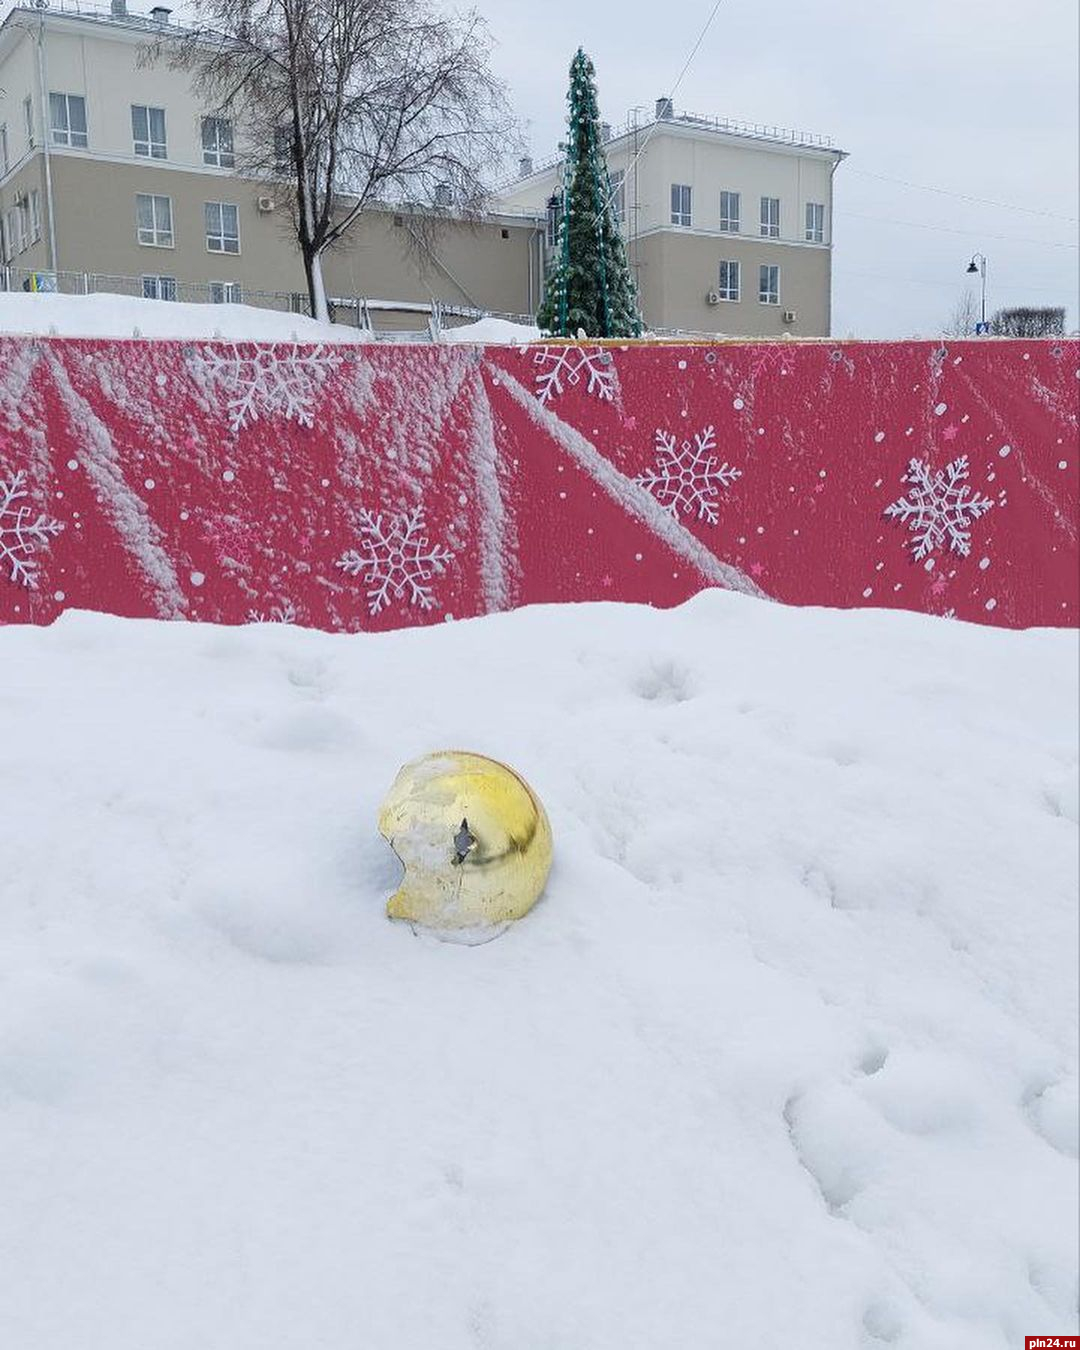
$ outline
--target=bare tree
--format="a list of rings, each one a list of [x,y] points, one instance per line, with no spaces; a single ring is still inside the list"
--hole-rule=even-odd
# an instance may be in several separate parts
[[[971,289],[966,289],[956,304],[943,329],[944,335],[954,337],[967,337],[975,334],[980,313],[978,304]]]
[[[1065,309],[1054,307],[1017,307],[995,311],[991,321],[991,330],[995,335],[1030,338],[1060,336],[1064,335]]]
[[[239,171],[289,182],[295,234],[304,265],[313,317],[329,319],[321,256],[349,230],[364,209],[378,200],[455,208],[467,214],[478,211],[485,195],[481,174],[501,160],[514,133],[504,86],[490,71],[488,30],[477,14],[444,16],[430,0],[196,0],[196,24],[178,39],[171,36],[154,45],[148,56],[187,70],[207,108],[236,123],[236,164]]]

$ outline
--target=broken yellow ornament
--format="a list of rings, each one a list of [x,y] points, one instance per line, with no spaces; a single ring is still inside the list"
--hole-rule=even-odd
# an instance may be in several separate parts
[[[523,916],[540,897],[550,869],[553,848],[550,826],[542,804],[525,781],[505,764],[471,752],[445,751],[423,757],[402,768],[381,807],[377,826],[405,867],[401,884],[386,906],[389,917],[440,930],[491,930]]]

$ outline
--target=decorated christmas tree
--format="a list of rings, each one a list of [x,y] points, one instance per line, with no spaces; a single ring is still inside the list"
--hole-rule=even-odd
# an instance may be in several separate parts
[[[579,48],[570,66],[569,111],[569,136],[566,149],[557,253],[550,270],[537,320],[543,330],[557,336],[574,336],[582,329],[589,337],[633,337],[642,331],[635,290],[614,211],[613,198],[601,136],[594,66],[589,57]]]

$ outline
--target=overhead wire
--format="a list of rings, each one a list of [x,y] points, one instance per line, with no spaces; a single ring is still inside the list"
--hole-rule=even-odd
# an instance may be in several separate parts
[[[845,170],[846,175],[852,174],[921,191],[947,196],[974,203],[1056,220],[1072,224],[1080,223],[1079,219],[1044,210],[996,200],[943,188],[919,183],[851,166]]]
[[[988,239],[999,241],[1024,243],[1046,247],[1062,248],[1075,250],[1080,248],[1080,244],[1052,241],[1000,234],[989,234],[977,229],[941,226],[925,222],[908,221],[895,218],[878,216],[845,209],[839,213],[841,220],[850,217],[906,227],[967,236],[977,235],[979,240]]]
[[[673,100],[701,47],[724,0],[715,0],[711,12],[692,47],[667,97]],[[624,181],[630,177],[632,171],[643,154],[660,121],[659,116],[649,128],[640,147],[624,171]],[[618,187],[613,187],[597,219],[609,208],[617,193]]]

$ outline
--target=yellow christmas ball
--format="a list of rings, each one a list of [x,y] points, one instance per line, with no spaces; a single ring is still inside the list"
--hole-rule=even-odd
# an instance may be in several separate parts
[[[544,807],[527,783],[511,767],[484,756],[464,751],[443,751],[415,760],[401,769],[379,811],[378,828],[405,867],[401,884],[386,906],[389,917],[440,930],[491,929],[521,917],[534,905],[545,885],[552,861],[552,835]]]

